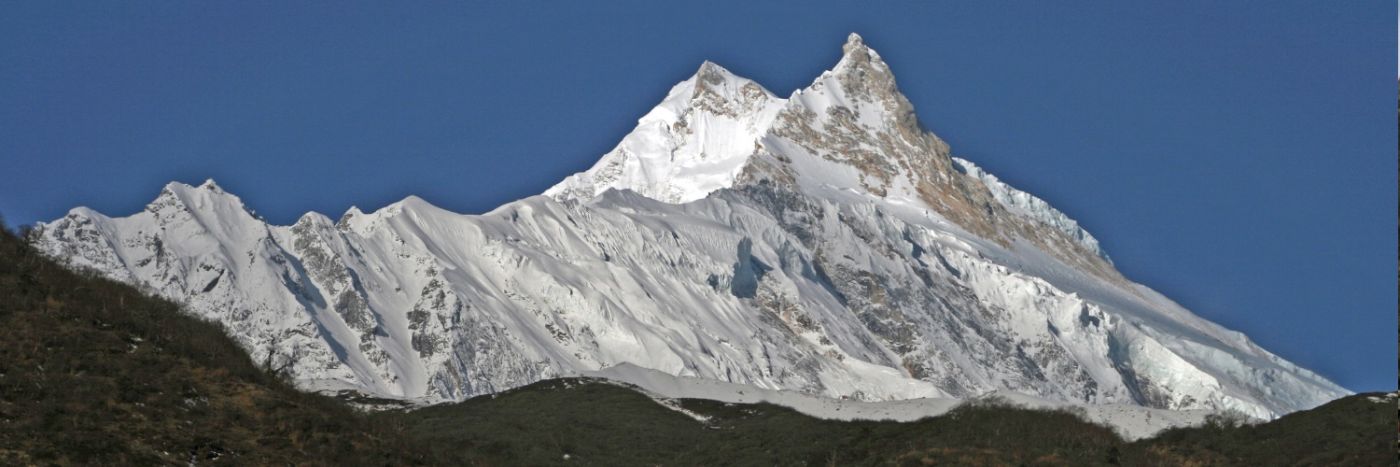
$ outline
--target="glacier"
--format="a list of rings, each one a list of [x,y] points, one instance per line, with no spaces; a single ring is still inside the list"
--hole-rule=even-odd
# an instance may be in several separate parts
[[[353,207],[336,220],[313,211],[290,225],[271,225],[211,180],[197,186],[171,182],[142,212],[115,218],[81,207],[33,229],[31,241],[49,256],[183,303],[188,312],[219,323],[257,360],[286,371],[307,390],[344,390],[427,403],[461,400],[550,378],[628,368],[820,397],[858,401],[947,400],[1010,392],[1039,400],[1099,406],[1131,406],[1178,411],[1234,410],[1267,419],[1336,399],[1348,391],[1257,346],[1242,334],[1214,324],[1119,273],[1096,239],[1066,214],[952,154],[948,144],[922,127],[882,57],[852,33],[836,66],[785,99],[709,61],[678,85],[595,165],[538,194],[478,215],[455,214],[414,196],[368,213]]]

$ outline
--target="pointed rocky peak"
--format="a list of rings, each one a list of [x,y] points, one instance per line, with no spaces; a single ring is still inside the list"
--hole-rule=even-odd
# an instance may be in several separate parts
[[[358,224],[360,220],[366,218],[366,214],[361,209],[356,206],[352,206],[336,221],[335,225],[336,229],[345,232],[349,232],[354,226]]]
[[[47,236],[54,235],[61,239],[66,238],[78,238],[82,236],[79,232],[93,232],[90,238],[96,238],[97,224],[106,222],[111,219],[96,211],[84,206],[79,206],[69,210],[64,217],[48,222],[37,222],[31,234],[30,240],[42,239]]]
[[[843,51],[848,54],[854,49],[865,46],[863,39],[857,32],[851,32],[848,36],[846,42],[843,47]]]
[[[813,188],[849,190],[904,203],[921,204],[978,236],[1009,245],[1011,237],[999,221],[1001,206],[980,182],[962,174],[953,167],[949,145],[920,125],[912,104],[898,89],[891,69],[859,34],[851,34],[843,45],[840,61],[806,88],[795,93],[777,119],[763,145],[783,152],[752,166],[744,180],[756,182],[764,180]]]
[[[336,222],[336,227],[342,229],[347,228],[351,219],[364,216],[365,214],[360,208],[352,205]]]
[[[795,93],[777,119],[773,134],[799,146],[807,153],[824,161],[853,168],[856,172],[823,170],[809,171],[805,175],[818,177],[817,183],[845,188],[858,188],[881,197],[892,194],[891,190],[900,189],[902,197],[923,198],[919,193],[914,193],[929,175],[950,170],[946,145],[919,125],[911,104],[898,90],[890,68],[859,34],[851,33],[842,47],[842,56],[834,67],[816,78],[810,86]]]
[[[868,62],[873,58],[879,60],[878,52],[876,53],[866,45],[863,39],[859,34],[852,32],[848,37],[842,48],[843,52],[843,62],[848,59],[852,62]]]
[[[240,213],[256,219],[256,216],[243,202],[239,197],[222,189],[213,179],[207,179],[201,185],[195,186],[176,181],[172,181],[164,186],[157,198],[147,205],[146,210],[153,213],[168,213],[173,210],[182,211],[205,211],[220,215],[231,213]]]
[[[697,86],[702,85],[718,85],[730,80],[737,79],[742,79],[723,67],[709,60],[705,60],[700,66],[694,76],[697,78]]]
[[[814,87],[833,77],[839,82],[843,94],[850,99],[876,101],[886,101],[890,104],[899,105],[903,98],[902,94],[898,91],[892,71],[876,51],[870,48],[858,34],[851,33],[842,48],[842,57],[832,69],[817,80]]]
[[[310,211],[300,216],[293,226],[294,228],[300,226],[323,228],[329,227],[333,225],[331,221],[327,216],[315,211]]]
[[[662,105],[668,107],[677,115],[685,115],[690,110],[697,109],[713,114],[739,119],[751,118],[758,113],[770,102],[779,99],[773,94],[754,81],[737,75],[716,63],[706,60],[701,65],[693,76],[675,87],[672,93]]]
[[[681,84],[691,83],[698,96],[701,89],[710,88],[732,88],[736,86],[742,86],[754,82],[747,78],[739,76],[722,66],[706,59],[699,67],[693,76]]]
[[[851,33],[846,42],[842,47],[843,54],[841,59],[833,70],[838,71],[852,70],[868,72],[874,71],[887,74],[891,71],[882,59],[878,52],[869,47],[857,33]]]
[[[206,196],[203,194],[210,194],[231,197],[237,199],[237,197],[224,191],[213,178],[209,178],[196,187],[182,182],[174,181],[167,183],[162,190],[162,196],[170,195],[183,197]]]
[[[186,200],[191,192],[197,188],[181,182],[172,181],[166,184],[155,199],[147,205],[147,210],[154,212],[163,210],[171,207],[180,208],[186,206]]]

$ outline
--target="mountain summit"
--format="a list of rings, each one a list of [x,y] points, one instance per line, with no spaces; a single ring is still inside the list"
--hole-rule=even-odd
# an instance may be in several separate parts
[[[223,324],[257,361],[280,362],[308,389],[353,389],[378,396],[430,401],[457,400],[557,376],[635,369],[829,397],[876,401],[936,397],[967,398],[1003,390],[1081,404],[1126,404],[1165,409],[1235,409],[1262,419],[1321,404],[1347,391],[1120,275],[1091,234],[1049,204],[954,156],[946,143],[922,126],[880,55],[852,34],[837,65],[785,99],[709,61],[679,84],[595,165],[536,196],[507,204],[483,215],[458,215],[413,197],[370,213],[352,209],[336,222],[313,212],[290,226],[268,225],[216,186],[169,185],[151,209],[116,219],[82,208],[35,228],[33,242],[50,255],[179,300],[193,313]]]
[[[1052,254],[1110,279],[1117,276],[1094,238],[1071,221],[1046,224],[1045,219],[1065,216],[1030,196],[1015,210],[996,197],[1014,198],[1002,183],[990,184],[966,172],[967,162],[955,162],[946,143],[920,125],[911,103],[899,91],[890,67],[853,32],[843,46],[843,55],[832,69],[821,74],[811,85],[782,100],[754,82],[707,61],[693,77],[675,86],[662,103],[641,119],[635,129],[589,170],[570,176],[544,193],[557,199],[589,199],[609,189],[625,189],[668,203],[698,200],[717,190],[770,182],[805,192],[854,192],[885,201],[935,211],[963,229],[1008,246],[1014,238],[1026,239]]]
[[[569,177],[548,190],[546,194],[561,199],[589,199],[609,189],[627,189],[665,202],[688,202],[703,198],[713,191],[733,186],[736,177],[754,153],[755,143],[767,130],[785,102],[751,80],[739,77],[716,64],[706,60],[692,77],[673,87],[661,104],[640,119],[636,128],[589,170]]]

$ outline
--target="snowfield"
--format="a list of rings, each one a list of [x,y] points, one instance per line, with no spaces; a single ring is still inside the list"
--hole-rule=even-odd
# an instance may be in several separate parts
[[[1205,412],[1231,409],[1262,419],[1310,408],[1349,392],[1260,348],[1243,335],[1211,323],[1117,272],[1096,239],[1065,214],[961,159],[953,158],[947,145],[921,127],[879,55],[852,34],[836,67],[786,99],[707,61],[594,166],[537,195],[476,215],[453,214],[414,196],[369,213],[353,208],[336,220],[310,212],[290,226],[269,225],[211,180],[200,186],[170,183],[144,211],[115,219],[82,207],[35,229],[36,246],[76,267],[88,268],[184,303],[191,313],[222,323],[256,360],[286,366],[307,389],[354,389],[375,396],[434,402],[459,400],[558,376],[591,375],[626,381],[665,397],[703,397],[735,402],[774,401],[820,417],[909,419],[943,412],[957,400],[997,394],[1034,406],[1084,405],[1091,419],[1112,423],[1133,437],[1197,419]]]
[[[1170,410],[1149,408],[1133,404],[1112,404],[1092,405],[1043,399],[1016,392],[997,391],[966,399],[944,397],[878,401],[865,401],[814,396],[790,391],[766,389],[709,379],[680,377],[627,364],[623,364],[585,375],[619,382],[648,394],[663,405],[681,411],[671,400],[679,398],[702,399],[744,404],[767,403],[786,407],[814,417],[837,420],[864,420],[908,422],[944,414],[965,402],[994,398],[1001,402],[1021,407],[1046,410],[1080,410],[1085,420],[1112,427],[1125,439],[1134,440],[1150,437],[1164,429],[1200,425],[1213,410]],[[687,415],[704,423],[704,416],[685,411]]]

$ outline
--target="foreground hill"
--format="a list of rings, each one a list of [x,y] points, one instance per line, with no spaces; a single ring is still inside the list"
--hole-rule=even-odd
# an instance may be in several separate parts
[[[241,464],[319,463],[338,466],[349,462],[396,463],[414,459],[414,451],[400,443],[404,438],[376,430],[368,417],[330,398],[299,392],[256,364],[217,325],[180,313],[173,303],[141,293],[129,286],[91,275],[72,272],[45,258],[6,230],[0,234],[0,464],[115,464],[138,465],[202,463],[231,457]]]
[[[910,423],[830,421],[812,418],[778,406],[657,399],[627,387],[594,379],[554,379],[500,394],[416,410],[361,413],[330,397],[297,392],[265,366],[254,363],[218,326],[182,314],[175,305],[116,282],[66,270],[0,228],[0,464],[132,464],[491,465],[583,463],[593,465],[836,464],[1147,465],[1276,465],[1295,464],[1394,465],[1395,399],[1359,394],[1254,427],[1213,426],[1169,431],[1156,438],[1127,444],[1107,428],[1085,422],[1070,412],[1034,411],[989,404],[965,406],[943,416]]]
[[[484,458],[500,464],[544,464],[564,461],[603,465],[722,465],[740,460],[753,465],[969,465],[1394,465],[1395,398],[1379,394],[1351,396],[1261,425],[1238,425],[1228,417],[1217,418],[1200,427],[1169,430],[1156,438],[1127,443],[1110,428],[1085,422],[1073,412],[1028,410],[989,402],[963,406],[945,415],[908,423],[821,420],[772,404],[728,404],[698,399],[656,400],[613,383],[584,379],[562,379],[538,383],[506,393],[403,413],[384,414],[429,448],[432,457],[454,463]]]
[[[1264,424],[1239,426],[1210,425],[1194,428],[1167,430],[1154,438],[1133,443],[1132,456],[1123,458],[1146,463],[1189,464],[1193,462],[1217,465],[1396,465],[1396,394],[1373,393],[1349,396],[1311,410],[1294,413]]]

